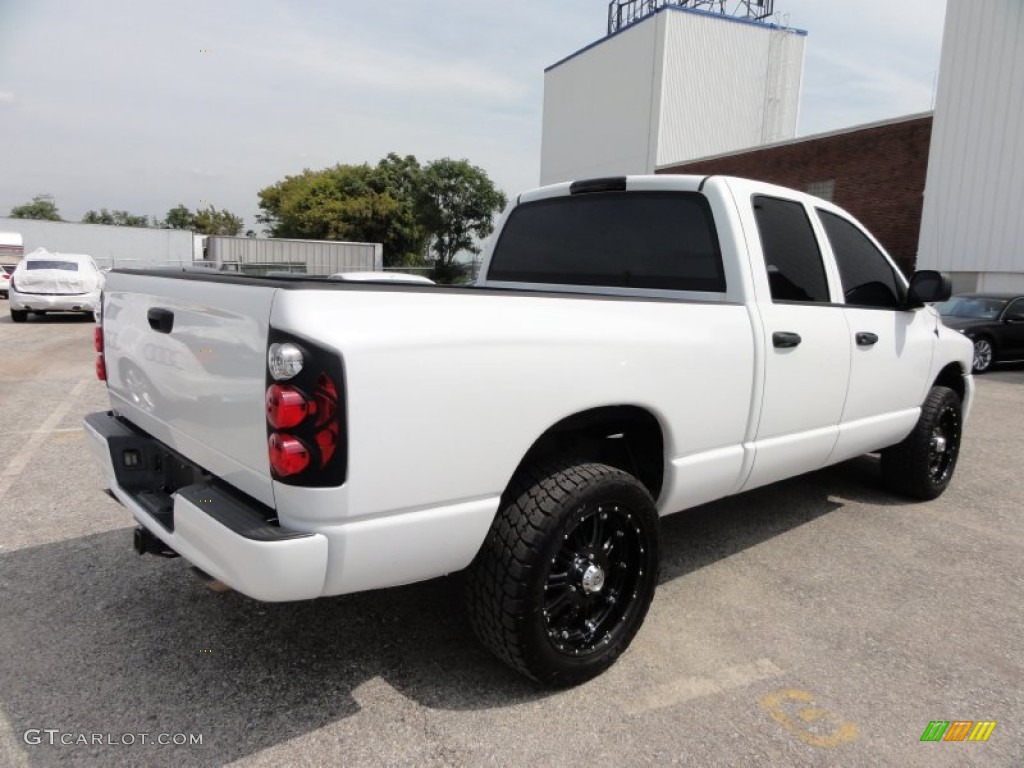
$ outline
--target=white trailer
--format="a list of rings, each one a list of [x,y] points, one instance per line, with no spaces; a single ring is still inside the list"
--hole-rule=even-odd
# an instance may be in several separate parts
[[[259,273],[284,270],[315,275],[330,275],[335,273],[383,269],[383,249],[380,243],[287,239],[259,239],[242,237],[210,236],[205,238],[200,257],[197,252],[196,258],[219,270]]]

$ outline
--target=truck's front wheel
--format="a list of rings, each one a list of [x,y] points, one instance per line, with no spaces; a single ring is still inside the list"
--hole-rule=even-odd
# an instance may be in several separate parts
[[[616,468],[602,464],[561,461],[521,471],[503,498],[503,505],[468,573],[468,606],[473,627],[480,640],[506,664],[542,683],[560,686],[579,684],[601,673],[626,649],[643,622],[657,585],[659,562],[658,518],[651,495],[637,479]]]
[[[881,471],[884,480],[892,490],[907,496],[923,500],[935,499],[944,492],[952,477],[959,453],[962,423],[962,404],[957,394],[947,387],[933,386],[924,402],[918,422],[913,432],[900,443],[881,452]]]

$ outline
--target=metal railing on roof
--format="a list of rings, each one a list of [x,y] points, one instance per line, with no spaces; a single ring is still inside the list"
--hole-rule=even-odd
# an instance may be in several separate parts
[[[705,11],[753,21],[762,21],[773,14],[774,0],[612,0],[608,7],[608,34],[610,35],[652,14],[662,7],[673,6]]]

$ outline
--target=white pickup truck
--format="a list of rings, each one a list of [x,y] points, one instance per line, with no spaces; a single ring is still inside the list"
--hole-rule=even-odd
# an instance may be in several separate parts
[[[404,584],[466,569],[468,614],[480,639],[504,662],[546,685],[574,685],[603,671],[626,648],[642,623],[659,579],[659,517],[864,454],[881,450],[881,476],[894,490],[919,499],[936,498],[950,482],[973,392],[971,343],[943,325],[929,303],[949,297],[949,282],[936,272],[918,272],[908,285],[878,243],[846,212],[818,198],[766,184],[726,177],[632,176],[558,184],[522,194],[509,206],[485,255],[479,282],[469,287],[234,276],[193,272],[114,270],[106,282],[97,337],[97,373],[107,381],[111,410],[86,417],[85,432],[111,491],[137,518],[136,551],[184,557],[211,578],[261,601],[300,600]]]

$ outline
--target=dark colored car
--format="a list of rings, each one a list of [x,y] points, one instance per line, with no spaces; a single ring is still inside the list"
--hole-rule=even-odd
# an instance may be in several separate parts
[[[1024,295],[1012,293],[972,293],[955,295],[946,301],[935,305],[945,325],[962,333],[974,343],[974,356],[973,369],[975,373],[982,373],[990,369],[995,362],[1024,361]]]
[[[7,298],[8,294],[10,279],[11,275],[14,271],[15,267],[11,265],[0,265],[0,297]]]

